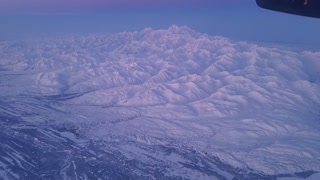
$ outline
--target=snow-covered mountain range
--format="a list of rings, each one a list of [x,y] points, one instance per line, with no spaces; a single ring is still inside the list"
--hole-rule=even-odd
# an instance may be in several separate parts
[[[138,32],[127,32],[105,35],[97,34],[64,38],[0,42],[0,112],[1,122],[0,177],[4,179],[28,178],[87,179],[239,179],[274,179],[282,177],[307,177],[320,171],[320,52],[298,49],[276,45],[262,45],[246,42],[237,42],[223,37],[211,36],[193,31],[187,27],[174,26],[164,30],[155,30],[148,28]]]

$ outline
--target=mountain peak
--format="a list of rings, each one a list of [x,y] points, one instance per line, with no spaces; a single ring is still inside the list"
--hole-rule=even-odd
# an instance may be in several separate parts
[[[185,26],[172,25],[172,26],[168,28],[168,32],[169,31],[173,33],[192,33],[192,34],[196,32],[190,28],[189,27],[184,25]]]
[[[169,29],[164,29],[160,30],[161,31],[165,31],[175,34],[194,34],[197,32],[187,26],[184,25],[184,26],[173,25],[168,28]],[[148,28],[144,28],[141,32],[142,33],[152,33],[156,31],[159,31],[159,30],[155,30],[150,27],[146,27]]]

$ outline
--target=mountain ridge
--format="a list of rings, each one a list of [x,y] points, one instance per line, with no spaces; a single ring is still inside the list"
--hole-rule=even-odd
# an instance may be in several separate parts
[[[187,27],[174,26],[164,30],[154,30],[149,28],[136,32],[126,32],[109,35],[94,35],[51,40],[0,42],[1,51],[0,56],[0,73],[1,77],[0,88],[3,98],[9,97],[18,99],[22,96],[29,96],[47,100],[51,98],[54,108],[64,109],[65,114],[71,114],[72,118],[57,112],[66,122],[61,121],[54,115],[47,113],[25,117],[30,122],[46,122],[51,118],[53,124],[69,123],[80,129],[84,128],[84,136],[90,140],[97,139],[103,141],[112,136],[148,144],[170,144],[167,140],[173,141],[180,147],[184,146],[215,155],[225,163],[235,167],[247,167],[255,172],[262,172],[270,175],[308,171],[319,171],[320,150],[319,133],[320,83],[319,79],[320,53],[306,50],[292,50],[288,47],[284,48],[266,47],[258,44],[233,41],[227,38],[198,33]]]

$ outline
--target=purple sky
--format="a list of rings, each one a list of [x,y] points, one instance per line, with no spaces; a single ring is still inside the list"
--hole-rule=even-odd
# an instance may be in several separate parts
[[[180,6],[191,5],[204,5],[209,3],[212,4],[217,3],[226,2],[222,0],[0,0],[0,10],[1,14],[13,14],[36,13],[69,13],[69,12],[73,13],[87,11],[91,11],[107,9],[122,8],[143,8],[152,7],[182,5]],[[227,2],[234,2],[239,0],[228,0]]]

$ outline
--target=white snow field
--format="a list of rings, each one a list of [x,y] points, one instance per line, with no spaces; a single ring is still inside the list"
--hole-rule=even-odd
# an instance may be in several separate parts
[[[172,26],[168,29],[158,30],[147,28],[138,32],[126,32],[106,35],[100,34],[60,38],[17,41],[0,41],[0,97],[4,104],[13,108],[0,108],[0,112],[18,116],[27,123],[51,126],[71,126],[78,132],[61,132],[60,136],[78,144],[90,141],[113,144],[126,158],[139,159],[146,163],[150,162],[152,157],[175,163],[176,167],[168,170],[164,174],[189,179],[215,179],[209,175],[199,171],[188,170],[180,164],[186,160],[178,154],[163,155],[155,150],[151,153],[141,146],[146,147],[165,146],[183,150],[187,149],[207,157],[214,157],[230,167],[265,175],[274,179],[280,174],[290,174],[308,172],[315,173],[320,171],[320,52],[277,45],[264,45],[247,42],[238,42],[222,37],[209,35],[196,32],[187,27]],[[236,176],[227,169],[217,168],[213,163],[208,165],[227,180]],[[48,105],[56,110],[47,110]],[[224,179],[219,176],[214,177],[218,179]]]

